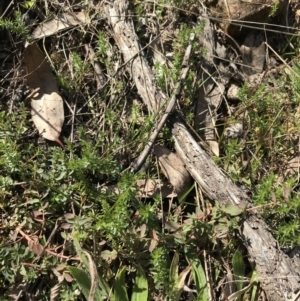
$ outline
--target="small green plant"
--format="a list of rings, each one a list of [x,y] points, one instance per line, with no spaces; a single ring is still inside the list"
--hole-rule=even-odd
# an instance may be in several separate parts
[[[16,37],[26,38],[28,35],[28,30],[23,22],[21,13],[19,11],[15,11],[13,19],[0,19],[0,29],[4,29],[8,30],[14,34],[18,36]]]
[[[274,1],[276,2],[273,2],[270,13],[269,12],[269,17],[274,17],[276,14],[278,10],[279,5],[279,1]]]
[[[250,88],[245,86],[240,90],[241,105],[238,118],[244,118],[247,134],[246,138],[229,139],[224,150],[224,167],[232,179],[239,183],[248,186],[253,192],[254,205],[259,207],[264,217],[271,227],[276,238],[282,245],[288,246],[298,244],[298,216],[300,201],[297,193],[292,192],[297,185],[293,171],[291,177],[277,176],[278,172],[284,175],[289,172],[279,166],[286,166],[286,162],[295,157],[296,140],[292,137],[299,131],[299,120],[294,111],[299,102],[299,93],[297,89],[299,83],[297,63],[294,63],[293,72],[289,71],[290,81],[283,81],[282,87],[277,89],[276,94],[266,86],[262,85],[256,89],[255,93],[249,93]]]
[[[131,301],[163,300],[174,301],[191,299],[202,301],[218,299],[228,284],[232,290],[228,299],[257,301],[259,293],[259,280],[236,235],[249,211],[233,205],[224,205],[218,200],[208,200],[195,182],[180,200],[163,190],[170,188],[153,153],[148,156],[142,173],[131,172],[131,163],[139,156],[156,124],[158,115],[151,114],[143,103],[136,84],[131,81],[132,60],[126,65],[108,20],[92,6],[88,10],[91,21],[64,30],[41,41],[53,64],[65,106],[65,122],[59,139],[63,141],[64,149],[58,146],[55,141],[44,141],[33,126],[30,115],[30,96],[23,101],[12,101],[11,97],[18,86],[25,86],[23,69],[17,70],[19,75],[12,79],[10,74],[2,79],[0,111],[0,270],[0,295],[5,301],[17,287],[23,299],[74,301],[94,300]],[[276,85],[267,82],[254,88],[245,84],[240,91],[241,102],[233,104],[237,109],[228,117],[222,105],[217,112],[223,119],[220,128],[220,157],[215,160],[227,176],[248,193],[254,203],[255,209],[261,213],[281,245],[288,246],[299,244],[299,201],[297,172],[285,168],[290,162],[297,162],[300,125],[299,121],[300,69],[299,63],[294,58],[292,67],[288,68]],[[197,37],[203,33],[204,22],[196,24],[198,1],[164,0],[157,3],[136,0],[132,5],[136,15],[129,13],[125,19],[133,24],[143,52],[132,58],[138,60],[142,55],[154,70],[157,83],[169,97],[180,77],[182,60],[192,32],[196,36],[190,56],[189,72],[183,84],[183,92],[175,108],[192,127],[194,116],[192,106],[197,101],[199,88],[204,84],[198,77],[205,49],[200,48]],[[29,0],[18,5],[11,3],[17,12],[9,19],[0,19],[0,29],[10,30],[15,40],[11,49],[15,56],[2,59],[4,65],[20,61],[15,66],[23,66],[22,59],[15,47],[25,37],[30,39],[19,9],[35,13],[35,1]],[[221,133],[224,127],[238,122],[244,125],[243,137],[231,139]],[[173,130],[166,126],[159,133],[157,143],[167,145],[174,152]],[[167,55],[165,63],[157,62],[152,66],[152,42],[158,41]],[[39,6],[48,17],[62,16],[61,7],[53,2],[51,6],[43,0]],[[95,64],[96,60],[106,84],[99,88]],[[94,63],[83,45],[95,48]],[[78,6],[65,6],[67,12],[76,14],[73,10]],[[148,182],[156,184],[154,189],[148,187]],[[271,15],[275,13],[277,6],[275,2]],[[38,13],[35,21],[40,22]]]
[[[25,2],[21,4],[24,8],[29,9],[33,7],[35,5],[36,1],[37,0],[25,0],[27,1],[23,1]]]
[[[157,289],[161,290],[164,289],[168,290],[168,288],[164,285],[169,282],[168,281],[169,274],[170,260],[167,249],[163,247],[158,247],[152,252],[151,257],[151,271],[153,278],[154,283]]]
[[[98,35],[97,46],[97,53],[98,53],[100,57],[105,58],[107,56],[107,52],[109,49],[109,45],[106,38],[105,33],[103,31],[99,31]]]
[[[78,53],[74,52],[72,52],[71,55],[71,60],[73,68],[73,73],[74,75],[72,79],[72,84],[73,82],[72,88],[76,91],[78,91],[79,87],[81,87],[81,83],[84,79],[89,68],[89,65],[85,62],[83,60]]]

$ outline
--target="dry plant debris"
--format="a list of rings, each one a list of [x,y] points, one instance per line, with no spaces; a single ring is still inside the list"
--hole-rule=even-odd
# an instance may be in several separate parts
[[[4,1],[0,4],[1,68],[0,139],[0,214],[0,295],[13,300],[153,300],[273,300],[297,300],[300,289],[299,282],[300,266],[297,248],[291,248],[300,244],[299,143],[300,64],[299,59],[299,3],[272,0],[245,2],[231,1],[134,1],[119,0],[96,3],[92,1],[27,1],[19,3]],[[62,148],[40,138],[58,142]]]
[[[180,197],[185,194],[186,191],[190,188],[191,184],[191,178],[185,167],[184,162],[176,154],[171,152],[168,148],[158,145],[154,146],[154,152],[158,160],[163,173],[168,180],[172,185],[176,194]]]
[[[84,12],[80,12],[78,13],[73,15],[68,13],[64,13],[56,16],[52,19],[48,20],[43,23],[38,25],[31,35],[33,39],[39,39],[56,34],[60,31],[68,28],[72,26],[75,26],[80,24],[84,24],[88,22],[87,14]]]
[[[36,44],[32,44],[27,46],[24,53],[24,61],[26,65],[28,74],[26,77],[29,87],[34,90],[38,89],[34,96],[32,94],[31,109],[32,119],[40,134],[45,138],[53,141],[57,141],[61,146],[62,144],[59,139],[64,120],[63,98],[58,93],[58,86],[55,78],[52,74],[50,64],[47,62],[46,57]]]

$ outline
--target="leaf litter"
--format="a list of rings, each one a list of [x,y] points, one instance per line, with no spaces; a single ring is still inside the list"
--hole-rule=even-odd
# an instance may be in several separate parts
[[[36,94],[33,95],[31,101],[31,111],[32,119],[40,135],[46,139],[58,142],[63,148],[63,145],[59,138],[64,121],[64,114],[63,99],[58,93],[58,86],[55,78],[52,74],[51,66],[46,59],[46,57],[36,44],[31,44],[26,47],[24,54],[24,61],[27,68],[27,74],[26,76],[29,87],[34,90],[39,89]]]
[[[40,39],[44,37],[50,36],[60,31],[76,25],[83,24],[88,22],[88,18],[87,14],[83,12],[80,12],[76,14],[64,13],[56,16],[52,19],[48,20],[41,24],[33,31],[32,36],[35,39]]]
[[[28,69],[27,81],[32,91],[30,97],[32,100],[32,119],[40,134],[47,139],[56,141],[60,143],[59,137],[64,120],[63,101],[58,92],[58,88],[55,80],[52,74],[52,70],[43,53],[35,43],[31,49],[25,51],[25,62]],[[206,124],[210,124],[212,130],[207,133],[212,135],[205,135],[205,139],[209,144],[212,151],[215,155],[219,155],[219,138],[216,134],[215,118],[217,118],[217,110],[219,109],[224,91],[224,86],[229,84],[222,82],[217,78],[216,82],[219,82],[219,86],[212,82],[207,82],[207,90],[206,101],[206,105],[209,109],[204,112],[206,117],[204,120]],[[59,14],[58,16],[39,25],[33,32],[32,37],[37,39],[53,35],[62,30],[84,23],[84,20],[79,22],[75,19],[75,23],[71,21],[65,22],[67,18],[68,14]],[[175,191],[170,190],[170,186],[159,180],[153,179],[149,180],[138,180],[137,185],[141,189],[138,189],[138,197],[145,198],[153,197],[159,193],[162,198],[170,197],[171,194],[176,197]],[[161,169],[166,171],[165,175],[177,191],[181,194],[180,189],[176,187],[176,181],[181,185],[181,180],[176,180],[172,174],[178,170],[178,166],[182,163],[178,163],[176,158],[172,161],[164,155],[160,160]],[[235,128],[225,128],[225,137],[227,132],[231,132],[228,138],[233,138],[232,134],[237,136],[235,138],[240,137],[244,130],[238,126]],[[152,252],[160,241],[153,228],[153,237],[148,251]],[[97,82],[97,89],[99,89],[103,84]],[[58,107],[62,107],[62,111],[56,112]],[[228,214],[235,215],[229,210]],[[208,138],[217,140],[210,141]],[[186,276],[189,270],[183,270],[186,271]],[[222,89],[219,88],[222,83]],[[236,209],[228,207],[228,209]],[[91,62],[94,59],[90,58]],[[236,215],[240,214],[237,211]],[[101,254],[106,251],[105,249]]]

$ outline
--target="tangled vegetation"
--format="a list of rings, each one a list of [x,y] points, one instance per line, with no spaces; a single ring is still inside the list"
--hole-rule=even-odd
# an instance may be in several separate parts
[[[245,212],[220,205],[217,199],[212,203],[204,196],[196,183],[192,183],[183,198],[164,198],[161,192],[149,198],[142,194],[138,181],[148,179],[165,179],[154,153],[150,155],[143,171],[135,173],[130,170],[131,163],[141,152],[155,123],[155,116],[150,115],[131,80],[106,19],[102,4],[88,5],[89,1],[66,1],[64,8],[56,1],[18,1],[5,11],[0,22],[0,34],[3,42],[0,50],[1,70],[0,137],[0,271],[0,300],[156,300],[226,300],[236,292],[236,300],[258,300],[262,294],[255,269],[248,260],[246,251],[240,243],[237,231]],[[228,115],[228,108],[224,103],[219,107],[216,126],[220,155],[212,157],[221,169],[253,199],[253,205],[262,214],[281,247],[289,249],[299,244],[300,230],[299,166],[300,92],[299,38],[295,34],[276,50],[285,62],[277,68],[277,74],[266,78],[255,88],[244,82],[240,83],[239,100],[228,104],[233,113]],[[198,21],[193,9],[198,1],[177,1],[165,0],[160,3],[137,1],[132,3],[133,22],[158,84],[169,97],[180,74],[181,63],[191,34],[201,35],[204,24]],[[91,21],[41,39],[37,43],[47,56],[64,100],[65,120],[60,138],[64,149],[55,142],[44,140],[32,124],[23,57],[25,41],[33,42],[31,31],[36,28],[41,10],[46,19],[65,11],[77,12],[82,10],[88,11]],[[196,81],[200,60],[205,56],[206,49],[196,41],[193,45],[189,71],[177,109],[193,129],[194,114],[192,107],[204,82]],[[164,34],[172,59],[172,65],[152,61],[154,51],[148,39],[165,21],[173,33]],[[173,140],[166,125],[157,137],[157,143],[173,149]],[[243,134],[231,139],[223,133],[225,129],[236,123],[243,124]],[[99,88],[95,79],[94,61],[98,62],[105,74],[105,83]],[[86,45],[95,50],[93,61],[87,56]]]

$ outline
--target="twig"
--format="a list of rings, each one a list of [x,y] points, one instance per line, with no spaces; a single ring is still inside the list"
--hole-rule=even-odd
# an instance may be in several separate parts
[[[64,280],[64,276],[58,272],[54,267],[52,270],[52,271],[57,278],[58,282],[55,286],[50,289],[50,301],[57,301],[59,296],[59,294],[61,290],[62,284]]]
[[[20,227],[17,227],[16,231],[22,235],[22,237],[26,239],[32,252],[36,253],[30,246],[32,243],[39,247],[40,247],[41,251],[42,252],[40,253],[45,252],[58,258],[69,260],[73,260],[80,261],[82,260],[78,257],[74,257],[62,255],[54,252],[48,249],[45,249],[42,245],[37,242],[37,243],[32,240],[29,235],[22,231]],[[38,253],[37,255],[39,255]]]
[[[104,85],[106,81],[100,65],[96,60],[95,56],[96,56],[94,51],[92,47],[89,45],[85,44],[85,49],[88,55],[92,65],[94,69],[97,85],[97,90],[100,90]]]
[[[266,46],[277,56],[280,61],[282,61],[282,62],[289,70],[290,71],[297,77],[300,78],[300,76],[287,64],[285,60],[283,60],[281,56],[266,42],[265,41]]]
[[[211,278],[208,270],[208,266],[207,262],[209,261],[210,257],[207,253],[207,252],[205,249],[203,253],[204,257],[204,267],[206,279],[207,282],[206,282],[208,294],[208,301],[213,301],[212,294],[213,296],[212,291],[211,283],[214,283],[211,280]]]
[[[41,253],[39,254],[38,255],[33,261],[33,263],[38,262],[39,259],[43,256],[46,249],[51,242],[53,238],[57,231],[58,227],[58,221],[56,221],[55,227],[53,229],[48,239],[47,240],[46,244],[43,247],[43,249]]]
[[[32,96],[33,98],[34,96],[38,91],[39,93],[40,87],[37,88],[31,91],[32,92],[28,95],[27,96],[24,101],[25,103],[26,105],[28,101],[31,100]]]
[[[181,74],[180,79],[177,83],[174,89],[172,96],[167,105],[165,112],[162,116],[160,120],[158,120],[157,125],[154,129],[143,151],[142,152],[132,165],[132,169],[135,171],[138,171],[144,163],[150,152],[160,131],[165,124],[169,115],[172,111],[174,107],[177,97],[181,92],[183,84],[188,72],[189,68],[189,64],[188,64],[191,52],[193,40],[194,40],[195,35],[193,32],[190,36],[189,44],[186,50],[181,67]],[[160,114],[157,114],[158,118],[159,118]]]
[[[9,4],[6,9],[0,17],[0,19],[2,19],[10,8],[14,3],[14,1],[12,0]]]
[[[77,97],[75,103],[75,105],[74,103],[72,114],[71,128],[70,141],[72,144],[74,141],[74,131],[75,117],[75,113],[77,108],[76,104],[77,106]]]

